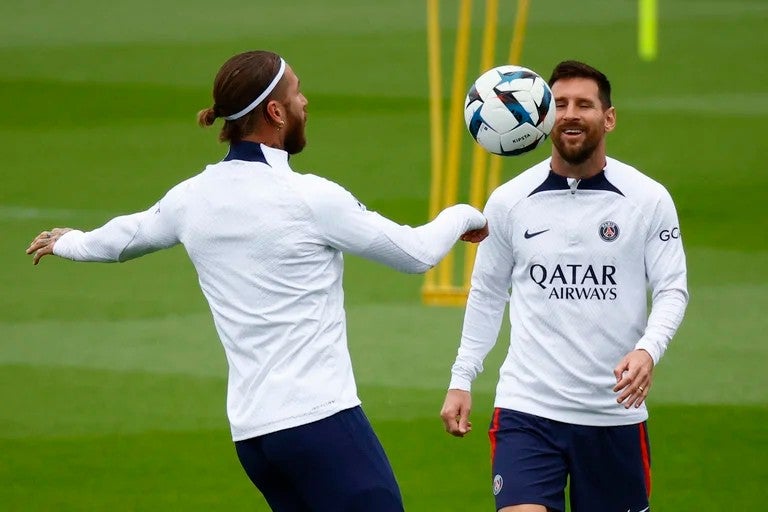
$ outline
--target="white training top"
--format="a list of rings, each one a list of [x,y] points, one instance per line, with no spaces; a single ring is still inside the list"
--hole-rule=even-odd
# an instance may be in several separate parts
[[[568,179],[551,172],[549,158],[499,187],[489,198],[485,210],[491,234],[478,248],[458,355],[452,370],[451,389],[470,390],[471,382],[483,368],[482,362],[496,341],[506,303],[510,301],[511,334],[509,352],[500,370],[495,406],[573,424],[605,426],[639,423],[647,419],[646,407],[626,409],[615,401],[619,395],[611,390],[617,383],[612,369],[633,349],[645,349],[657,364],[680,323],[688,300],[685,259],[674,202],[663,186],[631,167],[609,157],[604,172],[585,180]],[[652,293],[652,313],[647,314],[647,287]]]
[[[485,226],[485,217],[467,204],[447,208],[428,224],[415,228],[399,225],[363,207],[350,193],[335,183],[313,175],[296,174],[289,166],[287,152],[248,142],[234,144],[223,162],[207,166],[203,172],[177,185],[147,211],[113,219],[92,232],[68,231],[54,246],[55,255],[79,261],[123,261],[182,243],[193,263],[226,354],[229,368],[227,409],[234,441],[241,440],[315,421],[360,404],[347,347],[342,281],[344,250],[407,272],[424,272],[439,262],[464,232]]]

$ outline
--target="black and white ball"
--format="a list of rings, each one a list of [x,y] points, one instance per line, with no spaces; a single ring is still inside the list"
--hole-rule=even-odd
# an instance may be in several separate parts
[[[555,121],[555,104],[551,90],[545,80],[535,72],[527,68],[514,65],[504,65],[492,69],[482,74],[473,84],[466,97],[464,108],[465,121],[470,134],[484,149],[494,154],[506,156],[520,155],[532,150],[542,143],[550,133]]]

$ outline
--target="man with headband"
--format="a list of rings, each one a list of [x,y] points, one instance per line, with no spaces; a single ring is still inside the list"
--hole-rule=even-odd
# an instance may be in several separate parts
[[[227,409],[236,451],[245,471],[274,511],[402,511],[402,500],[390,464],[360,405],[347,346],[342,284],[343,252],[352,253],[384,264],[402,272],[421,273],[436,265],[459,239],[477,243],[487,235],[486,220],[480,212],[465,204],[444,209],[433,221],[415,228],[401,225],[367,209],[342,187],[318,176],[293,172],[288,157],[304,149],[307,100],[299,89],[299,78],[280,56],[267,51],[251,51],[234,56],[220,68],[213,86],[214,106],[198,113],[199,124],[210,127],[218,117],[225,120],[218,139],[230,143],[226,157],[176,186],[148,210],[116,218],[89,233],[61,227],[39,234],[27,249],[35,264],[48,253],[78,261],[121,262],[182,243],[195,267],[227,357],[229,369]]]

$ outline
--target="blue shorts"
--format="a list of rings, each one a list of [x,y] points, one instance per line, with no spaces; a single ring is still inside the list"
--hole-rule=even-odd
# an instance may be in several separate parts
[[[319,421],[234,443],[239,459],[248,476],[261,492],[274,512],[301,512],[305,511],[334,512],[403,512],[403,505],[401,495],[391,467],[382,447],[360,406],[337,413]]]
[[[565,512],[565,485],[570,478],[570,512],[649,512],[650,480],[650,454],[646,423],[620,426],[600,427],[568,424],[520,412],[496,408],[489,432],[491,446],[493,486],[497,509],[518,504],[537,504],[546,506],[548,510]]]

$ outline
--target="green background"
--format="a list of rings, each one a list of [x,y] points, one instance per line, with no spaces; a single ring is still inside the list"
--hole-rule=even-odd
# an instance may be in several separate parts
[[[113,4],[91,0],[27,1],[0,5],[0,378],[0,509],[9,511],[140,510],[267,510],[236,461],[225,415],[225,361],[191,265],[180,247],[122,265],[85,265],[49,258],[35,269],[23,249],[41,229],[57,226],[95,228],[112,216],[147,208],[174,184],[222,157],[226,148],[216,143],[216,130],[196,127],[195,112],[211,104],[210,89],[215,71],[232,54],[261,47],[282,53],[299,75],[309,101],[308,148],[291,160],[296,170],[323,175],[344,185],[369,207],[400,222],[415,225],[428,220],[429,142],[425,4],[414,0],[387,1],[173,2],[138,0]],[[560,59],[580,58],[607,72],[613,83],[619,126],[609,137],[609,153],[664,182],[677,202],[688,257],[691,300],[684,324],[659,368],[650,399],[654,511],[755,510],[765,506],[768,451],[768,314],[768,222],[764,207],[768,180],[764,163],[768,93],[768,4],[763,0],[672,0],[660,2],[659,59],[641,62],[636,49],[636,2],[627,0],[532,1],[522,63],[546,75]],[[462,309],[421,306],[422,277],[403,274],[348,256],[345,283],[351,351],[363,404],[389,455],[402,488],[407,511],[493,511],[486,427],[490,419],[495,379],[509,335],[503,332],[474,388],[474,433],[462,440],[444,434],[439,415],[461,326]],[[457,1],[441,2],[447,92]],[[547,156],[548,148],[504,161],[505,180]],[[502,2],[498,56],[506,54],[515,4]],[[468,81],[479,73],[479,39],[474,39]],[[482,27],[482,1],[472,16],[475,36]],[[462,132],[464,154],[473,142]]]

